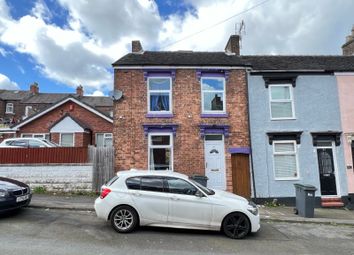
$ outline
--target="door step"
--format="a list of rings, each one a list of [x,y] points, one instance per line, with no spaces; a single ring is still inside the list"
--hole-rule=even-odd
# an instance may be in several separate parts
[[[328,198],[321,198],[321,206],[325,208],[336,208],[343,207],[344,205],[344,204],[340,197],[330,197]]]

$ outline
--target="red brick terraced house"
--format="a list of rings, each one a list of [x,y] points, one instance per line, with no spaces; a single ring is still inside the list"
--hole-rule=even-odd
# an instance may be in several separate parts
[[[231,36],[227,44],[224,52],[191,52],[187,51],[165,52],[144,51],[139,41],[132,41],[132,52],[126,55],[114,63],[114,88],[117,93],[122,92],[123,96],[114,102],[114,109],[115,113],[113,130],[115,151],[115,166],[117,171],[129,169],[170,170],[190,175],[204,175],[208,177],[208,186],[234,192],[249,198],[251,193],[249,159],[250,145],[248,119],[247,78],[247,66],[239,56],[239,36]]]
[[[113,119],[105,113],[100,111],[80,98],[69,95],[39,112],[25,119],[11,128],[16,134],[17,137],[26,137],[45,138],[62,146],[69,147],[85,147],[89,145],[104,146],[112,146],[112,137]],[[95,100],[93,97],[91,100]]]

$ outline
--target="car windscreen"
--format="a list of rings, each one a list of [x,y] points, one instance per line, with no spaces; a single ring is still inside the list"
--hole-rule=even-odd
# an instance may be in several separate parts
[[[197,182],[190,178],[189,177],[189,181],[196,185],[199,188],[205,193],[208,195],[213,195],[216,193],[213,190],[206,187]]]

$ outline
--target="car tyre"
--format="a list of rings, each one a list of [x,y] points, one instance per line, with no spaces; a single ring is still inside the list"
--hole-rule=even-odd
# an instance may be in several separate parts
[[[119,206],[112,212],[110,220],[111,220],[111,224],[114,230],[120,233],[127,233],[131,232],[137,227],[138,223],[138,217],[137,213],[132,207],[128,206]]]
[[[243,238],[250,232],[251,228],[250,222],[248,218],[245,214],[239,212],[235,212],[226,216],[223,221],[222,226],[222,230],[227,237],[234,239],[241,239]]]

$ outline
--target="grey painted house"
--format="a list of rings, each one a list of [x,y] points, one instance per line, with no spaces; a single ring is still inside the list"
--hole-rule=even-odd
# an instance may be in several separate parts
[[[250,126],[252,153],[253,196],[261,200],[277,198],[280,202],[294,203],[295,192],[294,183],[310,184],[317,188],[316,195],[317,206],[321,202],[323,206],[343,205],[348,194],[342,140],[340,114],[336,80],[333,71],[344,72],[354,69],[354,59],[350,57],[276,56],[261,57],[247,57],[253,68],[248,73],[248,83]]]

